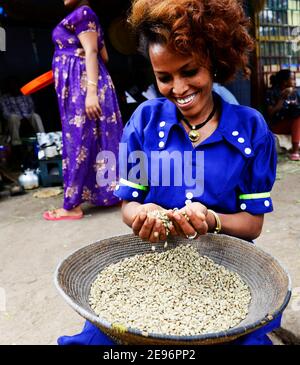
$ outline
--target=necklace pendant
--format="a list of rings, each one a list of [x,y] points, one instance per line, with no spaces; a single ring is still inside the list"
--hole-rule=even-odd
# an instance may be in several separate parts
[[[188,135],[189,135],[189,139],[190,139],[192,143],[197,142],[200,137],[200,135],[198,131],[196,130],[191,130]]]

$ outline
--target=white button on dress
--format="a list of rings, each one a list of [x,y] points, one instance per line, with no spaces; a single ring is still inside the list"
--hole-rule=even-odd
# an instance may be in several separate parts
[[[165,134],[163,131],[160,131],[159,133],[159,137],[162,138],[164,138]]]
[[[250,155],[252,151],[250,148],[245,148],[244,152],[248,155]]]
[[[165,121],[161,121],[160,123],[160,127],[164,127],[166,124],[166,122]]]
[[[237,131],[233,131],[232,134],[234,136],[238,136],[239,134],[239,132]]]
[[[140,195],[139,194],[137,191],[134,191],[132,194],[133,197],[136,198]]]
[[[163,148],[165,144],[162,140],[160,143],[159,141],[159,148]]]
[[[246,210],[247,207],[245,203],[244,203],[240,205],[241,210]]]
[[[186,195],[187,200],[188,199],[192,199],[193,198],[193,194],[190,192],[189,191]]]
[[[244,138],[238,138],[238,142],[242,144],[243,143],[245,142]]]
[[[265,206],[268,207],[270,206],[270,202],[267,200],[265,200],[264,203]]]

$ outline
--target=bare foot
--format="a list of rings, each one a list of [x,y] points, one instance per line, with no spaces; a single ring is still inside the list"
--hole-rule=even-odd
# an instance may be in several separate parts
[[[75,207],[74,209],[70,210],[65,210],[64,208],[60,208],[48,211],[48,215],[53,218],[56,218],[68,216],[75,216],[75,217],[84,215],[82,210],[81,207]]]

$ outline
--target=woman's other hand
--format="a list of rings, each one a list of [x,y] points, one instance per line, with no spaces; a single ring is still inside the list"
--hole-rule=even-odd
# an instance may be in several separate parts
[[[199,235],[207,234],[208,229],[208,225],[206,221],[207,212],[207,208],[203,204],[196,202],[187,205],[179,210],[168,211],[168,216],[172,221],[174,225],[176,232],[181,236],[186,238],[191,237],[195,238]]]
[[[95,93],[91,94],[90,95],[88,91],[86,98],[85,104],[86,110],[87,115],[89,119],[98,119],[100,118],[102,113],[98,98],[97,94]]]

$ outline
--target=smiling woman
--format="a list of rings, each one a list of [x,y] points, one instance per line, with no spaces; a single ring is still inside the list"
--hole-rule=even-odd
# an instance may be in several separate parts
[[[239,105],[231,105],[212,91],[213,82],[223,83],[233,78],[238,71],[246,68],[249,53],[253,47],[253,41],[247,31],[248,21],[239,0],[134,0],[129,20],[140,39],[140,49],[150,59],[162,98],[146,101],[138,107],[124,129],[122,141],[127,148],[120,162],[120,184],[116,188],[115,195],[123,200],[122,209],[123,220],[132,230],[135,235],[152,244],[166,240],[166,229],[162,221],[152,211],[160,211],[167,215],[172,224],[168,227],[170,235],[191,240],[208,232],[222,233],[251,241],[260,235],[265,214],[273,210],[270,193],[276,176],[276,154],[274,138],[261,114],[254,109]],[[266,334],[281,323],[278,317],[269,327],[239,339],[239,344],[270,344]],[[199,152],[203,158],[203,175],[193,181],[184,180],[181,184],[177,184],[175,171],[192,170],[193,176],[197,176]],[[87,324],[83,334],[72,340],[87,343],[92,333],[100,344],[104,340],[99,330]],[[168,166],[155,160],[153,151],[157,151],[162,160],[181,153],[182,158],[176,158]],[[148,162],[142,165],[131,157],[137,151],[141,151],[147,156]],[[152,177],[148,167],[156,163],[157,176]],[[171,177],[167,187],[157,177]],[[149,180],[144,183],[139,181],[139,176],[147,176]],[[138,165],[137,174],[128,174]]]

